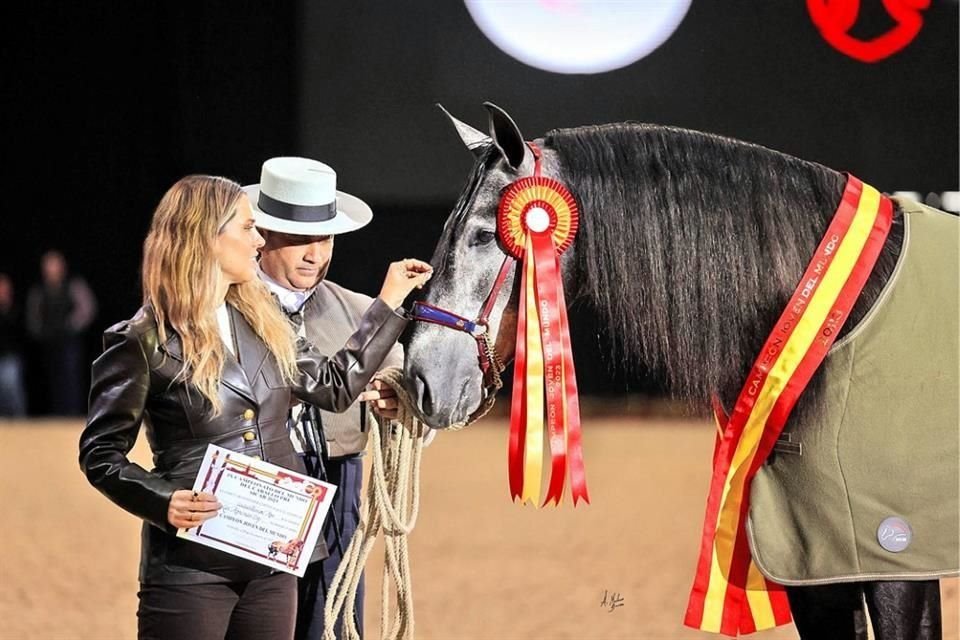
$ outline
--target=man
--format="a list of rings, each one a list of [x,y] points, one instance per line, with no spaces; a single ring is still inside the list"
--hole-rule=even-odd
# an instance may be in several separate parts
[[[359,229],[372,220],[372,210],[358,198],[335,190],[336,174],[328,165],[309,159],[284,157],[268,159],[263,165],[260,184],[245,187],[265,243],[260,252],[260,275],[300,332],[322,352],[333,353],[340,349],[357,328],[357,321],[372,301],[370,297],[346,289],[325,279],[333,251],[335,235]],[[294,407],[291,418],[291,439],[313,475],[339,486],[323,531],[330,554],[326,560],[311,564],[301,580],[296,639],[321,640],[324,626],[323,612],[329,586],[358,524],[363,454],[368,439],[363,402],[368,401],[381,418],[396,418],[397,398],[391,388],[375,381],[375,388],[365,392],[346,413],[334,414],[308,407]],[[397,344],[385,360],[383,367],[402,366],[403,352]],[[362,631],[363,613],[363,580],[357,593],[358,628]],[[341,620],[335,625],[340,638]]]
[[[47,412],[54,415],[75,416],[86,412],[84,389],[84,344],[85,332],[92,322],[97,312],[96,298],[82,276],[69,273],[64,255],[55,249],[44,253],[41,260],[41,281],[32,286],[28,293],[26,305],[26,326],[31,336],[38,341],[43,355],[44,375],[46,382],[45,395],[49,404]]]

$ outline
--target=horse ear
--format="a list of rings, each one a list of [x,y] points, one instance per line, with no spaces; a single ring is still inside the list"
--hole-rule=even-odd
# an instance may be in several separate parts
[[[512,119],[504,110],[490,102],[484,102],[484,106],[488,112],[490,132],[494,143],[511,167],[515,169],[519,168],[524,159],[528,149],[520,130]]]
[[[488,146],[493,142],[491,138],[476,129],[452,116],[440,103],[435,104],[444,113],[454,126],[459,136],[464,144],[474,155],[478,155]]]

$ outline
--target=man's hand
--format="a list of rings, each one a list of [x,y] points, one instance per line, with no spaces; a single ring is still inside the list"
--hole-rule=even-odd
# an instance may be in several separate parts
[[[371,384],[369,389],[360,394],[359,400],[369,402],[372,410],[378,417],[393,420],[398,419],[398,396],[393,388],[379,380],[374,380]],[[428,446],[436,436],[437,431],[428,427],[424,435],[423,446]]]
[[[408,295],[415,288],[422,288],[430,278],[432,274],[432,268],[430,264],[416,259],[404,259],[390,264],[379,297],[392,309],[396,309],[401,306]]]
[[[360,394],[358,399],[369,403],[371,410],[379,417],[387,419],[397,419],[398,415],[398,398],[394,389],[380,380],[374,380],[371,384],[369,389]]]

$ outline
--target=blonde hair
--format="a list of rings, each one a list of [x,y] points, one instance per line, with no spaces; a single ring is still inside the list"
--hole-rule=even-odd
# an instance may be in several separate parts
[[[215,239],[236,213],[236,207],[243,193],[240,185],[226,178],[201,175],[191,175],[181,179],[166,192],[156,209],[144,245],[142,272],[144,303],[152,306],[157,322],[160,342],[166,341],[168,328],[173,330],[181,339],[184,362],[180,372],[181,379],[193,385],[211,402],[215,416],[222,410],[218,395],[226,349],[222,341],[215,310],[222,303],[216,297],[221,288],[223,274],[213,252]],[[291,327],[265,286],[257,277],[249,282],[229,285],[225,300],[240,312],[276,359],[285,380],[290,382],[296,373],[295,336]]]

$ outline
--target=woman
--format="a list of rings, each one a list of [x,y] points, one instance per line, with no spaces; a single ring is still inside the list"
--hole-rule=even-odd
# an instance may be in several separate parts
[[[263,242],[255,227],[250,204],[238,183],[219,177],[189,176],[174,184],[158,205],[145,243],[142,273],[145,305],[129,320],[113,326],[104,333],[105,352],[93,363],[88,422],[80,441],[80,465],[91,483],[119,506],[143,519],[138,620],[139,638],[285,638],[293,636],[296,595],[296,577],[174,536],[178,528],[193,527],[216,515],[220,506],[214,495],[190,491],[208,442],[262,459],[304,473],[287,433],[286,419],[292,395],[328,410],[343,411],[358,397],[405,326],[406,320],[394,311],[412,290],[429,280],[430,265],[413,259],[391,264],[382,288],[345,348],[327,360],[294,336],[291,326],[256,275],[257,253]],[[150,472],[127,460],[141,424],[145,424],[156,467]],[[321,539],[313,558],[327,556]]]

